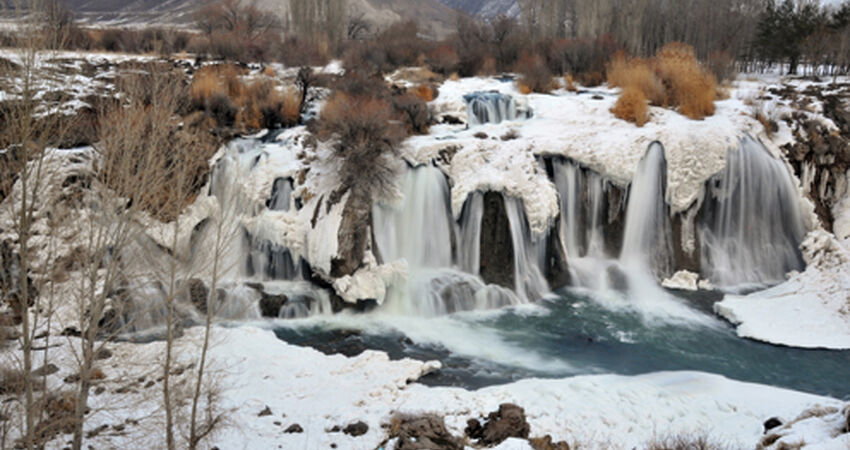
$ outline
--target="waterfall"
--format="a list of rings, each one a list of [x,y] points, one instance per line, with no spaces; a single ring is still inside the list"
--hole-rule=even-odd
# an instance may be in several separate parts
[[[480,125],[488,123],[493,123],[497,124],[506,121],[512,121],[522,118],[526,118],[530,115],[528,111],[519,111],[516,100],[512,96],[494,91],[476,92],[464,96],[464,100],[467,104],[467,110],[468,122],[470,126]]]
[[[454,232],[449,201],[449,188],[444,175],[436,167],[421,167],[408,171],[404,178],[402,190],[405,198],[398,209],[382,206],[375,208],[373,215],[375,226],[377,244],[384,261],[406,259],[410,269],[452,267],[452,236]]]
[[[521,200],[512,197],[508,198],[503,196],[507,213],[511,228],[511,236],[513,245],[515,290],[518,296],[526,302],[539,299],[549,292],[548,284],[541,269],[543,263],[540,259],[545,259],[545,238],[533,241]]]
[[[268,202],[268,208],[273,211],[289,211],[293,189],[293,181],[289,178],[279,178],[275,180],[271,197]]]
[[[605,253],[605,235],[603,226],[607,219],[607,211],[605,203],[605,196],[607,189],[607,182],[599,174],[589,171],[585,172],[577,165],[571,161],[559,159],[553,161],[554,183],[559,194],[561,213],[559,228],[560,237],[569,258],[576,258],[588,256],[595,257],[603,257]]]
[[[707,183],[706,196],[699,222],[703,273],[717,285],[726,288],[737,288],[769,285],[784,281],[787,272],[805,267],[798,247],[806,232],[794,182],[783,162],[771,156],[760,142],[748,137],[742,140],[739,147],[729,152],[725,171]]]
[[[462,213],[460,229],[460,247],[458,251],[459,266],[465,272],[477,275],[480,273],[480,250],[481,228],[483,213],[483,194],[480,192],[474,192],[470,196],[466,203]]]
[[[403,285],[391,285],[385,307],[388,311],[406,315],[435,316],[470,310],[498,308],[520,302],[515,294],[505,289],[486,285],[477,274],[477,254],[480,244],[475,242],[480,234],[482,207],[479,193],[478,201],[473,200],[465,215],[463,231],[458,230],[451,215],[449,189],[445,177],[439,169],[430,166],[409,169],[402,182],[403,200],[398,205],[376,205],[373,210],[374,235],[379,254],[386,263],[405,259],[408,266],[408,276]],[[457,259],[462,271],[454,267],[453,248],[458,239],[461,243]]]
[[[626,217],[623,245],[620,258],[624,263],[653,269],[657,275],[664,276],[668,275],[671,267],[669,260],[672,250],[671,238],[672,232],[669,211],[665,200],[666,182],[666,164],[664,148],[660,143],[654,142],[649,147],[646,154],[639,165],[630,189]]]

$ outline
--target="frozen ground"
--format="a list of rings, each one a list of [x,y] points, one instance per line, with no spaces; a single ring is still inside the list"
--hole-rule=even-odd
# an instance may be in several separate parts
[[[356,357],[326,356],[312,349],[293,346],[280,341],[271,331],[245,326],[237,328],[214,328],[211,356],[211,376],[220,395],[216,406],[226,421],[208,443],[223,448],[321,448],[374,449],[386,438],[385,425],[395,413],[435,413],[444,417],[452,434],[461,435],[467,419],[486,415],[508,401],[525,408],[533,437],[551,434],[555,439],[580,444],[587,448],[635,448],[654,438],[674,434],[707,435],[734,448],[753,448],[763,433],[763,421],[776,416],[784,422],[796,418],[799,412],[812,407],[839,409],[842,405],[837,400],[765,386],[738,382],[714,375],[696,372],[665,372],[632,377],[608,375],[583,376],[557,380],[530,379],[475,391],[453,388],[433,388],[415,383],[415,379],[440,365],[409,360],[390,361],[384,353],[368,351]],[[141,345],[122,343],[109,346],[114,356],[99,363],[107,378],[95,384],[104,389],[92,398],[92,414],[88,416],[87,431],[107,425],[104,430],[86,442],[96,448],[141,448],[162,442],[159,369],[163,343]],[[190,381],[203,329],[194,328],[178,341],[178,368],[183,368],[174,380],[179,387]],[[49,385],[62,389],[62,379],[75,371],[71,348],[79,343],[75,338],[53,338],[60,345],[51,350],[51,359],[61,370],[48,378]],[[361,420],[370,427],[365,435],[356,437],[328,430]],[[528,448],[521,440],[506,443],[500,448]],[[302,427],[302,433],[285,433],[295,423]],[[64,437],[53,441],[50,448],[63,447]],[[270,414],[259,414],[268,408]]]
[[[773,288],[746,296],[728,296],[721,302],[714,305],[716,312],[738,326],[737,331],[740,336],[788,346],[811,348],[850,349],[850,256],[847,249],[850,242],[837,240],[834,236],[822,231],[817,231],[810,234],[803,244],[804,256],[808,265],[804,272],[792,275],[789,281]]]

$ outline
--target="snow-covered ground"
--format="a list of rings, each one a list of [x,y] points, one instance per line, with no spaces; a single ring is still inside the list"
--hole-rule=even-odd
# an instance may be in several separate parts
[[[700,372],[666,372],[635,376],[595,375],[553,380],[530,379],[474,391],[456,388],[428,387],[414,382],[422,375],[440,366],[438,362],[392,361],[382,352],[367,351],[356,357],[332,356],[282,342],[271,331],[245,326],[241,328],[214,328],[210,375],[218,393],[217,407],[225,421],[207,444],[221,448],[318,448],[375,449],[388,436],[384,427],[394,415],[432,413],[445,417],[449,431],[460,437],[468,419],[485,416],[503,403],[516,403],[525,409],[533,437],[547,435],[588,448],[638,448],[654,438],[671,435],[705,435],[732,448],[753,448],[763,434],[763,421],[775,416],[784,422],[796,418],[800,411],[815,407],[839,410],[842,406],[837,400],[766,386],[739,382]],[[118,343],[110,346],[113,356],[99,363],[106,378],[96,383],[86,430],[107,426],[104,431],[85,441],[96,448],[141,448],[162,443],[161,383],[159,379],[163,342],[144,344]],[[177,373],[174,380],[182,389],[191,384],[203,328],[193,328],[177,341]],[[59,346],[51,350],[51,360],[61,370],[48,377],[49,385],[61,389],[63,378],[75,372],[71,348],[79,343],[76,338],[53,338]],[[342,428],[359,420],[369,425],[367,434],[357,437],[331,431],[336,426]],[[523,440],[505,443],[502,448],[529,448]],[[297,423],[304,432],[284,432]],[[49,447],[62,447],[62,438]],[[813,430],[806,435],[811,442]]]
[[[849,241],[840,242],[833,236],[821,230],[810,234],[803,244],[804,256],[808,265],[804,272],[793,275],[789,281],[773,288],[746,296],[727,296],[722,302],[715,304],[715,311],[737,326],[737,331],[740,336],[782,345],[811,348],[850,349],[850,255],[848,251]]]

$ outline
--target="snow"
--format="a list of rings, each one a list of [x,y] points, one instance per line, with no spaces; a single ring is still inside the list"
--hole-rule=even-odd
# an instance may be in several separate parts
[[[662,286],[666,288],[694,291],[698,290],[699,275],[695,273],[687,271],[678,271],[671,277],[662,282]]]
[[[767,449],[800,448],[798,447],[814,448],[825,450],[844,450],[850,447],[850,430],[847,429],[850,418],[850,403],[842,409],[834,407],[809,408],[787,423],[777,428],[771,430],[763,440],[765,444],[773,440],[773,443],[764,447]]]
[[[414,382],[421,376],[440,367],[440,363],[409,360],[391,361],[384,352],[367,351],[355,357],[331,356],[283,342],[270,331],[243,325],[237,328],[213,328],[209,374],[219,394],[218,408],[227,420],[208,443],[223,448],[328,448],[375,449],[386,437],[382,426],[396,413],[411,414],[434,413],[444,417],[452,434],[461,435],[468,419],[484,416],[509,401],[525,408],[533,437],[551,434],[555,441],[579,442],[586,448],[637,448],[659,434],[704,433],[735,448],[752,448],[762,435],[762,423],[769,417],[795,417],[800,411],[814,407],[832,410],[842,407],[837,400],[772,387],[734,381],[717,375],[695,372],[662,372],[636,376],[594,375],[552,380],[532,379],[471,391],[458,388],[428,387]],[[111,343],[112,357],[99,363],[107,378],[95,384],[107,389],[91,398],[92,413],[87,416],[86,430],[134,418],[139,425],[128,424],[124,433],[104,432],[85,441],[97,448],[136,448],[161,442],[160,381],[147,388],[138,379],[157,380],[164,351],[162,341],[148,344]],[[51,359],[61,370],[47,379],[50,386],[62,387],[62,378],[75,371],[72,347],[80,344],[77,338],[54,338],[60,345],[51,351]],[[196,359],[203,328],[191,328],[176,343],[176,367],[188,367]],[[342,426],[363,420],[370,428],[361,438],[327,431],[336,426]],[[188,369],[172,378],[177,383],[191,383],[194,370]],[[528,448],[525,442],[511,440],[498,447],[506,449]],[[293,434],[282,433],[291,424],[299,424],[305,432]],[[63,439],[54,440],[48,448],[61,448]],[[267,406],[273,414],[257,416]]]
[[[375,300],[379,306],[384,303],[389,286],[398,284],[407,277],[407,263],[404,259],[392,263],[377,266],[373,264],[358,270],[351,276],[347,275],[334,281],[333,286],[335,290],[346,302],[355,303],[359,300]]]
[[[460,147],[455,157],[460,159],[444,169],[455,184],[460,186],[457,196],[462,197],[468,190],[501,188],[523,199],[530,222],[537,225],[550,222],[557,209],[550,206],[550,199],[543,171],[535,173],[522,166],[523,161],[539,155],[559,155],[571,158],[622,186],[629,184],[649,144],[657,140],[665,146],[668,169],[667,199],[676,213],[686,210],[701,196],[704,182],[724,168],[727,150],[734,149],[745,134],[764,138],[763,126],[752,117],[749,108],[734,89],[729,99],[718,101],[716,114],[703,120],[692,120],[666,109],[651,107],[651,121],[642,128],[618,119],[610,112],[617,98],[617,90],[600,88],[575,94],[561,89],[550,95],[537,94],[521,95],[512,82],[491,78],[468,78],[447,81],[439,88],[440,94],[431,104],[439,116],[449,115],[466,120],[466,108],[462,96],[471,92],[495,90],[527,101],[535,115],[528,120],[471,127],[440,125],[433,127],[430,135],[410,138],[407,145],[407,157],[420,164],[439,159],[439,151],[452,147]],[[498,139],[512,129],[520,137],[504,142]],[[494,183],[490,168],[501,172],[500,183]],[[457,216],[463,200],[453,199],[453,210]],[[483,140],[475,137],[480,131],[489,137]],[[508,177],[503,173],[506,168],[510,168]]]
[[[810,233],[802,245],[804,256],[808,266],[804,272],[795,274],[786,282],[773,288],[746,296],[727,295],[722,302],[715,304],[715,311],[737,326],[737,332],[739,336],[787,346],[810,348],[850,349],[850,275],[850,255],[847,250],[849,241],[839,242],[834,236],[820,230]]]

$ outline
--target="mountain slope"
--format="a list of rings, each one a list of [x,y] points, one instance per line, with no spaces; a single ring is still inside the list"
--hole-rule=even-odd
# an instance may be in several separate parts
[[[461,10],[473,16],[487,19],[502,15],[506,15],[515,17],[519,15],[519,7],[516,0],[439,0],[444,4],[452,8]]]

